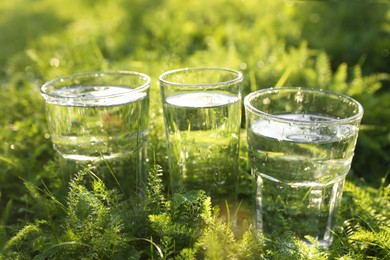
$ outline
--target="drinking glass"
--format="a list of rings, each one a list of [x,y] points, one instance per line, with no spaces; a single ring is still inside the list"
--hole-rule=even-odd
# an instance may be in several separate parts
[[[46,103],[46,115],[48,127],[54,148],[60,156],[64,173],[68,174],[87,167],[93,170],[110,186],[118,188],[128,195],[139,192],[145,181],[145,177],[143,173],[143,165],[146,154],[146,145],[148,133],[149,89],[150,77],[142,73],[127,71],[108,71],[106,72],[90,72],[62,77],[47,82],[41,88],[41,93]]]
[[[363,108],[358,102],[348,96],[318,89],[286,87],[265,89],[254,92],[245,97],[244,103],[246,112],[247,136],[250,163],[252,175],[256,178],[256,219],[258,228],[268,237],[280,237],[287,234],[291,234],[309,243],[307,235],[317,240],[320,246],[328,247],[332,241],[332,231],[335,227],[337,215],[341,200],[344,182],[351,165],[358,133],[359,126],[363,113]]]
[[[238,174],[239,136],[241,120],[241,96],[240,92],[242,80],[242,74],[234,70],[222,68],[186,68],[165,72],[159,77],[163,107],[168,156],[171,192],[184,192],[192,190],[203,190],[217,203],[225,200],[233,202],[236,190]]]

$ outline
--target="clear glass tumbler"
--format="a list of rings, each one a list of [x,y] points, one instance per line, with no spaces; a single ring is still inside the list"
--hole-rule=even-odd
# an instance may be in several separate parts
[[[363,108],[357,101],[344,95],[317,89],[287,87],[266,89],[254,92],[245,97],[244,103],[246,111],[246,117],[249,157],[252,175],[256,178],[257,187],[256,198],[256,219],[258,228],[268,237],[279,237],[288,233],[308,242],[307,236],[311,236],[318,241],[321,246],[329,246],[332,241],[332,231],[335,227],[337,215],[341,200],[344,182],[352,161],[360,123],[363,113]]]
[[[54,149],[61,155],[63,170],[67,175],[87,167],[92,168],[107,184],[120,189],[128,195],[132,193],[137,193],[146,180],[143,171],[143,164],[145,157],[148,132],[149,104],[149,92],[150,80],[149,76],[137,72],[123,71],[110,71],[106,72],[90,72],[62,77],[47,82],[41,88],[41,93],[46,103],[46,118]]]
[[[239,135],[241,120],[241,94],[242,74],[235,70],[220,68],[186,68],[166,72],[160,76],[160,87],[163,105],[170,175],[170,186],[171,192],[186,192],[192,190],[203,190],[209,195],[215,203],[227,201],[233,202],[236,191],[238,173]]]

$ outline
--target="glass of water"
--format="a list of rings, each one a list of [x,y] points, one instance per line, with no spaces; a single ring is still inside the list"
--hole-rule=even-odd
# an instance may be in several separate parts
[[[225,200],[233,202],[236,190],[238,174],[239,138],[241,119],[241,85],[243,77],[241,73],[235,70],[220,68],[185,68],[166,72],[160,76],[160,88],[162,97],[170,176],[170,186],[171,192],[185,192],[191,190],[203,190],[217,203]]]
[[[46,116],[49,130],[54,148],[60,156],[63,168],[66,174],[71,174],[75,171],[88,167],[92,169],[108,184],[121,190],[127,194],[137,193],[144,184],[143,164],[145,157],[148,132],[149,90],[150,80],[149,76],[137,72],[123,71],[110,71],[106,72],[90,72],[62,77],[47,82],[41,88],[41,93],[46,103]]]
[[[305,88],[282,87],[284,88],[265,89],[254,92],[245,97],[244,103],[246,112],[247,133],[250,165],[252,174],[256,179],[256,219],[258,228],[267,236],[274,237],[291,234],[307,242],[308,235],[317,240],[320,246],[328,247],[332,241],[332,231],[335,227],[337,215],[340,204],[344,182],[351,165],[358,133],[359,126],[363,113],[363,108],[358,102],[349,97],[339,94],[322,90]]]

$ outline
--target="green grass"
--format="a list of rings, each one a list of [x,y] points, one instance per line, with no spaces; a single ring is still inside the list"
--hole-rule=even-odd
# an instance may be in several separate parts
[[[159,1],[131,0],[104,1],[78,0],[71,1],[51,0],[30,1],[29,0],[0,1],[0,259],[29,259],[33,258],[84,259],[191,259],[196,258],[221,259],[328,259],[390,259],[389,171],[390,166],[390,4],[385,1],[300,1],[285,0],[209,1],[185,1],[175,0]],[[361,102],[365,111],[351,171],[347,178],[338,227],[335,231],[334,242],[328,251],[308,247],[292,238],[286,250],[282,240],[269,241],[260,235],[244,220],[240,229],[218,217],[218,212],[202,192],[166,196],[165,187],[168,173],[158,76],[166,70],[193,66],[217,66],[241,70],[244,74],[243,95],[260,88],[288,85],[328,89],[349,95]],[[87,71],[120,69],[140,71],[152,76],[149,151],[151,164],[148,190],[145,202],[138,207],[132,207],[120,192],[106,188],[97,176],[89,172],[77,175],[69,182],[59,174],[59,161],[52,147],[44,113],[44,103],[38,88],[46,81],[59,76]],[[250,184],[246,155],[245,131],[243,130],[240,155],[242,194],[247,195]]]

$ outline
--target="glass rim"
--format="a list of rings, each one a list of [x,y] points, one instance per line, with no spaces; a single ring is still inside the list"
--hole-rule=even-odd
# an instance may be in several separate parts
[[[244,99],[244,103],[245,109],[251,112],[271,119],[275,121],[286,123],[290,123],[306,125],[324,125],[341,124],[351,122],[362,119],[364,109],[360,103],[351,97],[347,96],[347,95],[327,90],[322,89],[299,87],[280,87],[278,88],[267,88],[255,91],[247,95]],[[315,93],[322,93],[328,95],[334,96],[342,99],[351,101],[352,103],[356,105],[358,111],[354,115],[344,118],[333,118],[329,120],[323,121],[318,121],[312,122],[303,120],[286,118],[276,115],[264,112],[256,108],[249,102],[254,98],[264,93],[269,92],[279,91],[281,90],[300,91],[305,91]]]
[[[143,73],[134,71],[118,70],[111,70],[109,71],[92,71],[73,74],[58,77],[46,82],[41,86],[40,90],[41,94],[48,96],[52,98],[62,99],[71,98],[71,97],[63,95],[54,95],[47,91],[49,87],[53,85],[58,82],[64,82],[67,80],[90,77],[91,76],[97,78],[101,77],[105,75],[112,75],[133,76],[137,76],[144,79],[146,81],[135,88],[128,88],[128,91],[122,92],[118,94],[110,94],[102,96],[97,97],[93,97],[83,98],[90,100],[116,97],[124,95],[135,92],[141,92],[149,88],[151,81],[151,77]],[[115,86],[115,84],[97,84],[94,86]],[[68,86],[70,87],[77,86],[72,84]],[[86,87],[86,85],[80,84],[82,87]]]
[[[183,68],[171,70],[165,72],[160,75],[159,78],[160,83],[161,83],[174,86],[189,87],[204,87],[208,86],[213,87],[211,86],[225,85],[241,81],[243,79],[243,75],[240,71],[232,69],[219,67],[186,67],[188,68]],[[164,79],[166,76],[184,72],[195,71],[214,71],[212,70],[217,71],[229,72],[236,75],[237,76],[233,79],[224,81],[205,83],[181,83]]]

